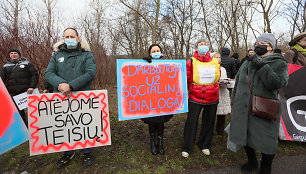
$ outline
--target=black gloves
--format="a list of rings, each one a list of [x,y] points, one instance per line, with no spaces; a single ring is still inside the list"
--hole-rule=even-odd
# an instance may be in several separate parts
[[[255,68],[258,70],[262,68],[265,64],[262,58],[255,54],[254,56],[250,57],[250,59],[254,64]]]
[[[152,62],[152,58],[150,57],[146,57],[142,59],[146,60],[149,64],[150,63]]]

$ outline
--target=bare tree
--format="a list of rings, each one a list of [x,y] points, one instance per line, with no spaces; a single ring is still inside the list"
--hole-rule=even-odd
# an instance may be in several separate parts
[[[7,21],[7,26],[6,24],[7,31],[9,31],[11,33],[13,41],[13,47],[17,47],[19,42],[19,25],[20,21],[19,16],[24,7],[24,3],[23,0],[5,0],[5,1],[1,3],[1,7],[3,11],[4,11],[3,16]]]
[[[300,33],[306,31],[306,11],[305,7],[306,5],[306,1],[304,0],[290,0],[290,2],[288,3],[284,3],[285,6],[284,11],[285,16],[290,24],[291,27],[290,36],[292,40],[295,35],[295,32],[299,32]]]
[[[54,41],[54,39],[55,39],[53,34],[54,18],[53,12],[57,2],[57,0],[42,0],[46,8],[47,12],[47,19],[46,30],[47,36],[46,47],[51,48],[51,46]]]
[[[156,43],[156,35],[158,24],[159,19],[160,5],[160,0],[154,0],[154,4],[153,4],[156,8],[154,12],[155,15],[154,16],[150,16],[146,15],[137,9],[139,9],[139,4],[143,1],[139,0],[138,1],[136,7],[133,7],[135,6],[129,4],[124,0],[119,0],[121,3],[127,7],[135,12],[144,19],[147,25],[151,28],[152,32],[152,43]],[[151,18],[155,19],[153,20],[149,19]],[[154,23],[150,22],[153,21],[154,21]]]
[[[163,21],[160,30],[165,30],[164,32],[160,32],[160,39],[164,46],[171,50],[174,49],[171,56],[173,58],[189,58],[192,46],[191,42],[194,37],[194,32],[195,32],[194,28],[196,27],[196,21],[198,20],[198,16],[200,11],[195,0],[187,0],[183,1],[171,0],[167,0],[165,3],[166,10],[166,15],[163,15]]]
[[[279,17],[280,7],[282,3],[282,0],[277,0],[276,2],[273,0],[260,0],[259,2],[255,1],[253,2],[256,3],[261,7],[261,10],[256,6],[253,7],[260,13],[262,13],[264,21],[264,25],[263,30],[265,32],[271,33],[272,31],[271,26],[274,20]]]
[[[114,65],[114,62],[110,62],[110,60],[106,55],[106,51],[104,47],[103,38],[104,32],[103,34],[104,11],[104,7],[102,1],[103,0],[91,0],[90,5],[90,13],[88,13],[84,16],[82,18],[82,24],[81,22],[82,30],[84,31],[86,39],[87,39],[91,47],[91,49],[95,57],[95,62],[96,60],[97,67],[101,67],[102,68],[97,68],[97,72],[96,73],[97,75],[94,81],[94,88],[98,88],[103,86],[108,83],[115,81],[115,78],[111,78],[115,71],[111,71],[111,66],[109,65]]]

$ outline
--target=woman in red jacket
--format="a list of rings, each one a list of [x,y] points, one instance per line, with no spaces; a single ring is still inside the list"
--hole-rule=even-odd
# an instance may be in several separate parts
[[[187,70],[187,79],[189,96],[189,100],[188,104],[189,108],[189,112],[188,112],[184,130],[184,143],[182,147],[182,156],[187,158],[193,150],[194,145],[195,141],[198,122],[199,115],[202,109],[204,109],[202,113],[202,122],[199,140],[198,140],[197,144],[201,151],[206,155],[210,155],[210,149],[214,127],[215,120],[218,101],[219,95],[219,87],[218,83],[220,76],[220,62],[216,59],[211,57],[209,52],[208,43],[203,39],[199,39],[196,44],[196,50],[193,57],[186,62]]]

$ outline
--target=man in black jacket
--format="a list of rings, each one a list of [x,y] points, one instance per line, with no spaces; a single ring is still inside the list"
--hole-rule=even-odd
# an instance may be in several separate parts
[[[235,78],[236,70],[235,63],[233,59],[229,56],[230,54],[230,50],[227,48],[223,48],[221,54],[221,66],[225,68],[227,73],[227,77],[233,79]]]
[[[9,59],[7,63],[3,66],[0,72],[0,74],[1,78],[5,85],[8,91],[12,97],[19,94],[26,92],[31,95],[38,82],[38,73],[33,64],[29,62],[26,58],[22,57],[20,51],[16,49],[11,49],[8,53]],[[24,110],[20,110],[18,109],[21,116],[26,125],[27,125],[27,119]]]
[[[223,48],[221,54],[221,66],[225,68],[227,73],[227,77],[231,79],[234,79],[236,74],[236,68],[235,61],[229,56],[230,54],[230,50],[227,48]],[[230,94],[231,96],[232,89],[233,88],[228,88],[229,92],[230,90]]]
[[[241,66],[244,62],[244,61],[248,59],[248,57],[250,57],[254,55],[255,53],[253,49],[249,49],[246,56],[244,56],[246,57],[241,60],[241,64],[240,64]]]

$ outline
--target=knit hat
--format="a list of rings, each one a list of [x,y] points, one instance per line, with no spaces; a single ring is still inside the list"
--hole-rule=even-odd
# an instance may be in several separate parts
[[[271,33],[264,33],[258,37],[257,38],[255,43],[262,41],[262,42],[266,42],[270,43],[273,50],[275,49],[276,45],[276,41],[275,36]]]
[[[17,49],[10,49],[8,52],[8,54],[9,56],[11,52],[17,52],[21,58],[21,54],[19,50]]]
[[[303,32],[297,35],[289,42],[289,46],[293,46],[296,45],[299,40],[306,36],[306,32]]]
[[[199,43],[203,42],[207,43],[207,40],[203,38],[199,39],[195,44],[195,48],[197,48]]]
[[[230,57],[232,57],[236,59],[240,58],[239,57],[239,54],[237,53],[232,53],[234,54]]]
[[[230,55],[230,50],[227,48],[223,48],[221,52],[221,55]]]

